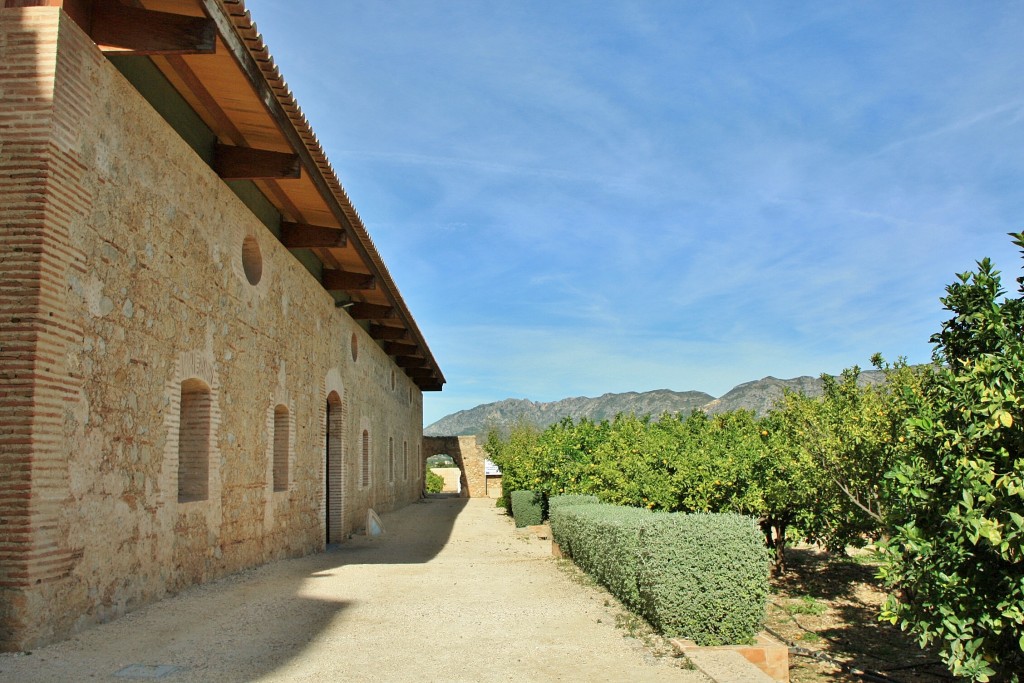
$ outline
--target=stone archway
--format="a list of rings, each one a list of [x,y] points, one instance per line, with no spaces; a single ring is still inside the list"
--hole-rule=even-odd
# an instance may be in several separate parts
[[[426,459],[432,455],[446,454],[452,457],[461,470],[461,497],[486,497],[497,498],[501,496],[500,475],[488,475],[485,470],[486,454],[475,436],[452,436],[450,437],[423,437],[423,461],[420,466],[425,466]]]

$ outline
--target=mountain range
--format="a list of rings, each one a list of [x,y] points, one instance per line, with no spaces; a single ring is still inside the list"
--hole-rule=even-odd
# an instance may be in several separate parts
[[[511,398],[481,405],[445,416],[424,429],[424,436],[482,435],[492,428],[503,429],[523,422],[544,428],[566,417],[576,420],[585,417],[595,421],[612,418],[619,413],[659,416],[665,412],[687,414],[698,408],[712,414],[744,409],[763,415],[781,398],[786,389],[814,397],[823,394],[822,379],[806,376],[789,379],[769,377],[741,384],[718,398],[699,391],[679,392],[665,389],[643,392],[607,393],[599,397],[574,397],[551,402],[536,402],[526,399]],[[859,385],[876,384],[884,381],[884,374],[876,371],[864,371],[859,378]]]

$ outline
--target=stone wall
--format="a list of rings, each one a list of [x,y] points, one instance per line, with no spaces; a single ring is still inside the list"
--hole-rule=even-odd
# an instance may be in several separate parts
[[[441,493],[461,493],[461,488],[462,474],[460,469],[453,467],[433,467],[430,471],[444,480],[444,486]]]
[[[475,436],[454,436],[452,437],[423,437],[423,459],[438,454],[446,454],[452,457],[459,466],[462,473],[462,492],[465,497],[500,497],[500,477],[485,477],[485,466],[486,454]],[[493,494],[497,489],[497,495]]]
[[[106,620],[182,588],[274,559],[312,552],[361,528],[368,506],[382,512],[418,499],[422,488],[422,393],[223,183],[101,55],[80,29],[56,8],[0,9],[0,478],[0,648],[22,649],[62,637],[85,625]],[[179,453],[184,469],[205,478],[205,492],[179,493]],[[208,433],[181,423],[182,415],[201,415]],[[194,413],[191,393],[198,386],[206,412]]]
[[[485,478],[485,495],[489,498],[496,499],[501,498],[503,494],[502,479],[501,475],[490,475]]]

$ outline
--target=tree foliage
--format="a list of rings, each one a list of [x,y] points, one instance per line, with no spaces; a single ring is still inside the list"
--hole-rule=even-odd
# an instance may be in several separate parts
[[[891,510],[892,538],[882,547],[887,561],[881,576],[897,591],[884,606],[883,617],[917,633],[922,644],[937,644],[953,674],[977,680],[1020,680],[1024,667],[1024,409],[1024,278],[1018,278],[1020,296],[1006,300],[999,273],[987,258],[977,263],[977,271],[960,274],[941,301],[952,316],[934,337],[936,367],[922,395],[911,398],[915,416],[908,420],[910,451],[888,474],[901,505]],[[1013,235],[1015,244],[1024,248],[1024,235]]]
[[[427,493],[441,493],[444,489],[445,483],[444,478],[434,472],[428,467],[425,472],[425,489]]]
[[[803,464],[803,475],[813,477],[813,498],[802,498],[796,517],[807,538],[821,542],[834,551],[850,545],[861,545],[884,530],[888,511],[895,504],[894,487],[884,474],[903,458],[908,447],[904,435],[904,422],[912,413],[908,397],[920,395],[927,368],[910,368],[902,358],[890,366],[876,353],[871,362],[885,377],[882,383],[861,385],[859,367],[844,370],[838,378],[823,375],[824,392],[820,400],[789,393],[772,414],[778,450],[797,449],[787,460]],[[803,492],[812,493],[812,487],[804,487]]]
[[[787,539],[794,533],[839,549],[864,533],[877,533],[879,520],[848,497],[843,491],[865,491],[868,509],[877,509],[879,497],[873,486],[883,480],[879,468],[902,414],[895,413],[896,388],[859,388],[856,369],[845,373],[840,381],[827,382],[825,399],[812,399],[792,393],[764,419],[744,410],[710,416],[698,410],[686,416],[666,414],[657,419],[622,414],[610,421],[564,420],[542,431],[526,426],[515,427],[506,435],[490,432],[485,447],[491,459],[502,469],[505,490],[532,489],[547,495],[592,494],[605,502],[664,511],[703,512],[735,512],[758,517],[779,569],[783,566]],[[903,363],[885,369],[904,386],[915,376]],[[853,440],[839,436],[850,426],[866,425]],[[858,467],[843,462],[845,458],[865,458]]]

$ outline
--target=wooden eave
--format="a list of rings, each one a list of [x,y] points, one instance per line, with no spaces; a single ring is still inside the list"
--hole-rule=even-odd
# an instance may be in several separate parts
[[[331,245],[309,247],[327,270],[367,276],[351,280],[358,285],[343,294],[378,332],[372,335],[383,346],[386,339],[400,339],[416,348],[416,353],[401,352],[426,359],[425,366],[404,371],[424,391],[440,390],[445,379],[414,319],[359,216],[273,60],[242,0],[123,0],[133,8],[211,19],[216,28],[215,51],[187,54],[150,53],[150,59],[216,135],[220,145],[297,155],[300,172],[297,177],[253,177],[253,182],[280,213],[284,222],[341,231],[345,234],[336,241],[320,239],[315,243]],[[88,30],[93,4],[102,2],[109,12],[109,0],[4,0],[5,7],[32,4],[62,5],[71,17]]]

